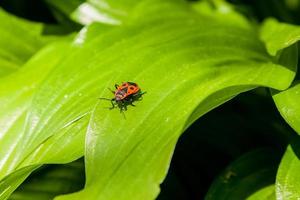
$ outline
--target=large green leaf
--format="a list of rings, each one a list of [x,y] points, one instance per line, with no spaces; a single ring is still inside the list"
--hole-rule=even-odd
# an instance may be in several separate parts
[[[87,181],[85,190],[79,193],[61,198],[66,199],[153,199],[159,192],[159,185],[166,174],[171,156],[178,137],[192,122],[205,113],[242,92],[258,86],[266,86],[282,90],[289,86],[295,74],[293,66],[278,65],[267,53],[263,45],[257,37],[256,30],[248,24],[226,24],[223,20],[194,12],[187,3],[179,1],[164,1],[147,0],[138,2],[128,10],[127,23],[120,27],[103,29],[103,25],[93,25],[88,28],[84,28],[74,42],[73,47],[54,47],[49,53],[54,59],[48,59],[47,54],[39,57],[38,62],[28,63],[28,67],[36,68],[44,72],[38,65],[49,65],[50,74],[42,82],[35,91],[32,101],[30,95],[25,95],[29,100],[25,102],[14,101],[8,89],[2,98],[12,106],[3,113],[3,121],[9,112],[19,109],[18,105],[27,105],[28,113],[21,111],[19,125],[12,123],[11,127],[17,127],[5,131],[2,135],[9,138],[3,142],[16,147],[3,150],[4,155],[11,155],[12,160],[5,163],[7,176],[0,182],[0,191],[8,191],[2,198],[6,197],[24,178],[26,174],[18,180],[15,173],[40,164],[58,162],[67,162],[77,158],[83,154],[83,139],[91,111],[92,115],[87,133],[86,150]],[[142,102],[137,103],[137,108],[131,108],[125,113],[126,119],[116,110],[108,110],[109,102],[98,101],[98,97],[110,98],[112,94],[106,88],[127,80],[136,81],[146,93]],[[36,79],[31,77],[36,71],[26,70],[27,76],[22,74],[13,78],[16,83],[11,83],[15,88],[26,80],[35,83]],[[13,154],[5,152],[9,150],[14,150]],[[24,118],[25,122],[24,130],[22,127]],[[14,136],[19,138],[14,142]],[[13,131],[14,135],[8,131]]]
[[[54,47],[52,46],[45,49],[35,56],[20,70],[16,73],[2,78],[0,86],[1,87],[0,100],[3,107],[0,116],[1,130],[0,128],[1,137],[0,144],[2,147],[0,151],[1,165],[1,177],[5,176],[13,167],[11,162],[15,159],[16,154],[18,153],[16,144],[22,142],[24,136],[22,133],[23,123],[25,119],[27,109],[33,93],[38,85],[51,69],[62,58]],[[67,44],[61,44],[57,47],[63,47]],[[44,62],[46,58],[50,60],[46,63]]]
[[[276,170],[280,159],[280,155],[276,151],[264,149],[260,149],[248,153],[244,155],[235,161],[231,164],[226,169],[214,182],[211,186],[206,196],[205,200],[229,200],[253,198],[252,195],[256,194],[260,190],[268,185],[273,184],[275,180]],[[261,195],[261,199],[263,199]],[[274,186],[273,191],[274,193]]]
[[[40,23],[35,23],[24,20],[11,15],[6,12],[0,8],[0,36],[0,77],[8,74],[16,70],[21,66],[35,53],[43,46],[46,42],[45,38],[41,36],[43,29],[43,25]]]
[[[117,110],[111,111],[105,108],[110,102],[98,102],[98,106],[94,109],[88,132],[86,147],[87,183],[85,191],[66,197],[62,199],[153,199],[159,191],[158,185],[164,177],[177,139],[181,132],[198,117],[211,109],[239,93],[259,85],[264,85],[281,89],[287,88],[295,74],[291,69],[274,64],[251,29],[232,25],[225,25],[216,20],[194,14],[186,7],[176,8],[171,2],[169,7],[164,3],[165,14],[141,20],[148,23],[132,26],[127,26],[107,32],[85,46],[79,51],[69,56],[66,60],[41,87],[33,101],[26,131],[36,135],[30,142],[46,138],[69,121],[92,109],[97,101],[97,97],[110,97],[111,93],[106,88],[112,86],[116,82],[131,80],[138,82],[143,90],[147,91],[143,101],[138,103],[136,108],[131,108],[125,113],[126,121]],[[152,5],[146,3],[140,5],[138,10],[151,13],[160,9],[159,5]],[[168,8],[172,8],[172,15],[167,12]],[[31,125],[35,119],[39,119],[38,123]],[[66,110],[73,112],[66,117]],[[44,108],[44,102],[48,102],[48,106]]]
[[[0,114],[0,144],[2,148],[0,150],[0,191],[4,191],[0,195],[0,199],[5,199],[22,181],[29,175],[31,171],[35,169],[38,164],[43,163],[68,162],[82,156],[84,145],[84,133],[79,126],[85,121],[82,119],[80,123],[68,124],[54,135],[42,141],[31,147],[27,146],[24,142],[29,136],[23,131],[25,118],[33,95],[40,82],[45,78],[49,71],[59,63],[70,49],[70,45],[66,42],[60,42],[47,47],[37,54],[21,69],[17,72],[1,79],[0,90],[0,100],[2,107],[2,111]],[[19,170],[22,176],[16,175],[21,178],[11,178],[7,176],[17,170]],[[31,152],[24,154],[23,149],[25,148]],[[73,131],[69,135],[68,131]],[[23,166],[26,166],[23,171]],[[66,150],[69,152],[67,155]],[[9,176],[15,176],[14,174]]]

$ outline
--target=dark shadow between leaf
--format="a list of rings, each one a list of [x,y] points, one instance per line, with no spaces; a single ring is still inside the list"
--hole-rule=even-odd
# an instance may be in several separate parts
[[[187,128],[195,121],[201,116],[212,110],[222,104],[230,100],[240,93],[248,91],[258,86],[248,85],[242,85],[240,86],[235,86],[224,88],[220,90],[213,93],[204,99],[195,109],[188,119],[185,126],[185,130]]]
[[[300,136],[296,134],[294,134],[291,138],[291,143],[290,141],[291,147],[292,149],[295,154],[300,161]]]
[[[277,59],[278,64],[279,64],[296,73],[295,74],[296,76],[298,61],[298,43],[296,43],[284,49],[280,50],[281,51],[276,54],[278,55],[276,61]]]

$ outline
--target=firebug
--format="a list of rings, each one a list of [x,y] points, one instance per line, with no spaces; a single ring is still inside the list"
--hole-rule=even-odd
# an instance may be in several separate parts
[[[134,106],[136,105],[132,104],[136,101],[138,101],[142,100],[142,96],[147,92],[142,92],[140,88],[136,83],[132,82],[123,82],[122,85],[115,84],[115,89],[114,91],[110,89],[109,90],[114,94],[114,98],[109,99],[107,98],[99,98],[103,100],[107,100],[111,101],[112,107],[109,108],[111,109],[115,109],[113,108],[117,107],[120,109],[120,112],[128,110],[127,109],[128,104],[129,105]]]

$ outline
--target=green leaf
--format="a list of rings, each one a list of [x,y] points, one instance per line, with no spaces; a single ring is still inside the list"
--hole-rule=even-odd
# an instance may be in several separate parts
[[[295,138],[291,145],[288,146],[287,150],[284,155],[279,167],[276,180],[276,195],[277,199],[288,200],[295,200],[300,198],[300,175],[299,171],[300,167],[300,161],[299,157],[300,155],[300,151],[299,153],[300,147],[299,138]]]
[[[83,187],[84,183],[84,164],[82,160],[80,160],[64,165],[49,165],[42,168],[35,172],[10,196],[9,200],[33,200],[31,199],[46,200],[53,199],[56,195],[68,193],[76,191]]]
[[[280,113],[283,117],[294,130],[300,134],[300,106],[299,102],[300,96],[300,83],[295,82],[292,87],[284,91],[280,92],[274,92],[272,96]]]
[[[270,55],[275,56],[277,52],[285,48],[290,46],[300,40],[300,28],[299,26],[283,23],[279,23],[277,20],[273,19],[267,19],[263,24],[261,30],[261,39],[265,42],[266,46],[267,49],[270,54]]]
[[[60,42],[48,46],[31,58],[25,66],[17,72],[13,74],[1,79],[0,83],[0,101],[2,106],[2,110],[0,114],[0,143],[1,147],[0,152],[0,191],[5,191],[5,193],[0,193],[0,199],[4,199],[21,183],[20,180],[24,180],[40,163],[68,162],[82,156],[84,145],[84,134],[78,134],[82,130],[77,127],[85,121],[83,120],[75,125],[71,124],[60,130],[57,134],[42,141],[32,148],[28,147],[24,141],[30,136],[25,134],[23,130],[27,112],[33,95],[36,89],[51,69],[60,63],[70,48],[69,44],[65,42]],[[22,171],[23,167],[32,169],[25,171],[21,178],[10,178],[16,170]],[[24,148],[30,151],[28,154],[24,154]],[[68,134],[68,131],[72,131],[72,134]],[[63,150],[68,150],[68,154]]]
[[[274,150],[260,149],[248,153],[244,155],[238,159],[228,166],[222,174],[214,181],[209,190],[205,198],[207,200],[213,199],[214,200],[246,199],[251,199],[254,193],[256,196],[256,192],[268,185],[274,183],[275,179],[276,171],[278,163],[280,158],[280,154]]]
[[[35,53],[43,46],[46,42],[45,38],[41,36],[43,29],[43,25],[40,23],[35,23],[25,20],[21,19],[9,14],[2,9],[0,9],[0,36],[0,77],[8,74],[18,69]]]

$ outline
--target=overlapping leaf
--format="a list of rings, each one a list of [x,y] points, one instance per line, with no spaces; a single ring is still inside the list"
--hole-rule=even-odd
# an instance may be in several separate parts
[[[281,163],[278,171],[278,175],[276,185],[276,194],[277,198],[282,199],[295,199],[300,198],[299,181],[298,172],[300,169],[299,161],[299,157],[295,152],[299,151],[299,145],[293,148],[289,146],[285,154]],[[262,37],[265,42],[268,49],[270,53],[274,54],[284,48],[288,46],[297,42],[300,38],[300,26],[291,25],[280,23],[274,20],[269,20],[265,22],[262,31]],[[300,135],[299,116],[300,118],[300,106],[299,102],[300,96],[300,86],[297,80],[289,89],[281,92],[275,91],[274,90],[272,95],[276,105],[280,113],[289,125]],[[290,54],[287,60],[284,61],[285,63],[290,62],[294,62],[297,64],[297,59],[296,55]],[[273,34],[271,33],[276,32]]]
[[[273,94],[273,97],[276,104],[280,112],[283,117],[298,134],[300,134],[300,106],[299,102],[300,96],[300,84],[296,82],[295,82],[293,86],[287,90],[282,92],[277,92]]]
[[[280,23],[274,19],[267,19],[262,26],[261,33],[261,37],[264,42],[265,42],[267,50],[271,55],[275,56],[278,51],[290,46],[300,40],[300,27],[298,26],[284,23]]]

